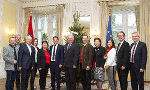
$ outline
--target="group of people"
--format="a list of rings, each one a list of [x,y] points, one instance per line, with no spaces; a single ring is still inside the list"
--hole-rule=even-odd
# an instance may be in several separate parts
[[[137,32],[132,33],[132,38],[134,43],[130,45],[125,39],[125,33],[121,31],[117,34],[119,43],[116,49],[115,47],[115,43],[112,38],[106,42],[106,47],[102,47],[100,38],[95,38],[94,41],[95,48],[89,42],[89,37],[85,35],[82,38],[82,45],[79,46],[78,44],[74,42],[74,35],[68,35],[67,39],[67,43],[63,46],[59,44],[59,38],[56,36],[53,37],[53,45],[49,46],[47,41],[42,41],[42,48],[40,49],[37,47],[38,43],[38,39],[36,38],[32,39],[31,35],[26,37],[26,42],[23,44],[20,43],[21,39],[21,35],[17,35],[14,37],[10,37],[8,46],[4,47],[3,52],[3,58],[5,62],[5,68],[7,76],[6,83],[6,90],[13,90],[14,86],[14,82],[16,81],[16,90],[27,90],[28,86],[29,77],[31,76],[30,81],[30,90],[34,90],[34,83],[35,77],[37,70],[39,70],[40,78],[39,80],[40,90],[45,90],[47,73],[49,68],[51,73],[51,90],[60,90],[60,76],[61,68],[64,67],[65,72],[66,84],[67,90],[76,90],[76,82],[77,70],[80,70],[81,82],[84,90],[91,90],[91,75],[92,67],[95,66],[94,71],[94,78],[96,81],[98,90],[101,90],[105,75],[104,74],[105,70],[107,73],[108,79],[111,89],[112,90],[116,90],[116,81],[115,77],[116,75],[116,71],[118,71],[119,80],[120,82],[121,90],[127,90],[128,84],[127,78],[129,70],[130,70],[132,90],[144,90],[144,70],[146,69],[147,55],[147,51],[146,44],[138,39],[140,38]],[[19,79],[21,75],[21,80]],[[56,87],[55,85],[56,82]]]

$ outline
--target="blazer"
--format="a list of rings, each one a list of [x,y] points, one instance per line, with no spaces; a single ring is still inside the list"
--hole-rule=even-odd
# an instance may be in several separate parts
[[[100,46],[101,47],[95,47],[94,50],[94,59],[96,62],[96,67],[100,67],[104,68],[104,66],[106,59],[105,61],[104,56],[106,52],[106,51],[104,47]]]
[[[15,61],[14,48],[11,46],[9,45],[3,48],[3,59],[5,62],[5,68],[3,69],[8,70],[14,70],[14,59]]]
[[[56,52],[56,57],[55,55],[56,62],[55,60],[56,64],[57,65],[61,65],[59,64],[63,65],[64,61],[64,47],[62,45],[58,44]],[[52,53],[53,44],[51,47],[50,45],[50,55],[52,55],[53,51]]]
[[[37,58],[38,68],[40,68],[45,69],[46,59],[45,53],[43,49],[44,48],[40,49],[39,50],[37,54]],[[48,50],[47,50],[48,52],[50,51]]]
[[[78,59],[79,55],[79,48],[78,44],[74,43],[72,43],[72,44],[68,50],[67,51],[68,42],[65,46],[64,51],[64,66],[69,68],[73,68],[73,65],[77,66]]]
[[[147,47],[145,43],[140,41],[139,41],[134,54],[134,65],[139,69],[146,69],[147,57]],[[134,44],[133,42],[131,45],[131,49],[134,45]]]
[[[81,51],[83,47],[82,60],[82,68],[85,69],[86,69],[87,66],[91,66],[90,67],[92,66],[93,57],[94,49],[93,51],[93,46],[89,44],[86,45],[88,46],[84,46],[80,47],[80,54],[81,56]]]
[[[30,54],[29,50],[26,44],[22,44],[19,49],[18,54],[18,66],[24,68],[25,69],[29,69],[33,67],[34,67],[35,59],[35,50],[33,46],[31,44],[31,51],[32,51],[30,56]]]
[[[106,65],[112,66],[116,66],[117,65],[116,62],[116,52],[115,48],[113,48],[108,52],[106,61],[104,66],[108,66]]]
[[[123,42],[119,50],[117,48],[117,52],[118,51],[116,55],[117,57],[117,68],[121,69],[122,66],[125,66],[127,69],[129,67],[130,55],[130,46],[128,42],[124,41]],[[118,48],[119,48],[119,47],[118,46]]]

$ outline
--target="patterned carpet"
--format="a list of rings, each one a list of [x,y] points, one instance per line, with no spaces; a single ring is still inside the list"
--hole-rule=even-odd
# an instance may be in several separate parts
[[[5,83],[6,79],[0,79],[0,90],[5,90]],[[35,83],[35,87],[37,87],[37,90],[41,90],[39,88],[39,80],[38,82],[39,78],[37,77],[36,76]],[[103,89],[107,90],[111,90],[112,89],[108,89],[108,81],[105,81],[103,85]],[[51,86],[50,88],[50,79],[48,76],[47,81],[46,90],[50,90]],[[150,83],[145,83],[145,89],[143,90],[150,90]],[[61,84],[61,90],[66,90],[66,88],[65,84]],[[117,90],[121,90],[120,87],[119,82],[117,82]],[[92,90],[97,90],[97,89],[96,85],[92,85]],[[131,87],[131,83],[129,82],[128,86],[128,90],[132,90]],[[81,85],[78,85],[80,86],[76,89],[78,90],[82,90]],[[16,90],[16,89],[15,88],[15,90]]]

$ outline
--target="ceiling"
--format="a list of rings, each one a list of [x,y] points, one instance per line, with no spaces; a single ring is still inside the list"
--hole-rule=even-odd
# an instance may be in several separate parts
[[[41,1],[53,1],[51,0],[17,0],[19,1],[24,2],[28,2]],[[97,1],[140,1],[138,0],[94,0]],[[68,0],[71,1],[79,1],[77,0]],[[87,1],[92,1],[90,0],[85,0]],[[61,1],[62,0],[60,0],[60,1]],[[84,0],[83,0],[83,1],[84,1]]]

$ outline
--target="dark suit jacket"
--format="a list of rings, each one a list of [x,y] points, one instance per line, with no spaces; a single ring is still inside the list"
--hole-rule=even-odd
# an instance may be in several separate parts
[[[106,51],[104,47],[101,46],[97,48],[96,46],[94,49],[94,59],[96,62],[96,67],[100,67],[104,68],[104,66],[106,59],[105,61],[104,56],[106,52]]]
[[[40,68],[45,69],[46,59],[45,53],[43,49],[44,48],[40,49],[39,49],[37,54],[37,58],[38,68]],[[50,51],[48,50],[47,50],[48,52]]]
[[[64,53],[64,66],[66,67],[73,68],[73,65],[77,66],[78,59],[79,55],[79,47],[76,43],[72,43],[71,47],[69,47],[71,48],[67,50],[68,42],[65,46]]]
[[[135,66],[139,69],[146,69],[147,57],[147,47],[145,43],[140,41],[139,42],[136,48],[134,56],[134,62]],[[131,49],[133,47],[134,43],[132,43],[131,45]]]
[[[56,52],[56,64],[58,65],[62,64],[63,66],[64,60],[64,47],[63,46],[58,44]],[[53,51],[52,53],[53,44],[51,47],[50,45],[50,55],[52,55]]]
[[[33,46],[31,46],[32,54],[31,52],[31,56],[29,50],[26,44],[22,44],[19,49],[18,54],[18,66],[23,68],[26,69],[31,69],[29,68],[34,67],[35,59],[35,50]]]
[[[130,50],[130,46],[128,42],[124,41],[121,46],[119,50],[116,55],[117,55],[117,68],[121,69],[122,66],[126,66],[124,67],[127,68],[129,67],[130,56],[129,58],[130,52],[129,54]]]
[[[93,53],[94,53],[92,45],[88,44],[89,45],[80,47],[80,54],[81,56],[81,51],[83,47],[82,60],[82,68],[85,69],[86,69],[87,66],[91,66],[90,67],[92,66],[93,57]]]

